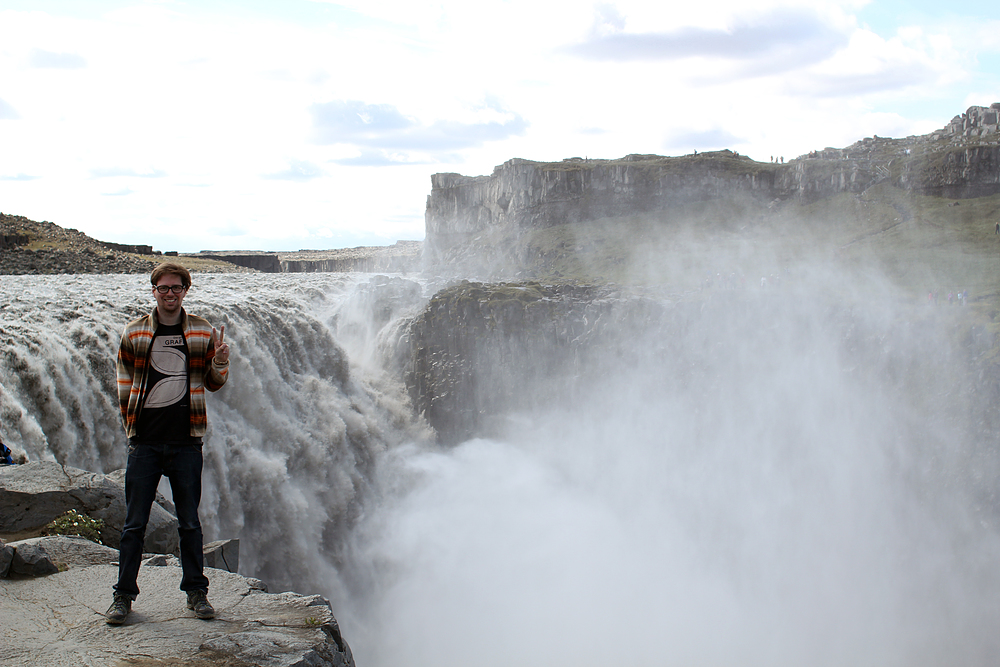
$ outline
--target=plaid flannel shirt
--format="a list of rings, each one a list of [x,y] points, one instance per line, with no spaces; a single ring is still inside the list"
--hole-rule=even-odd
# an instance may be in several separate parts
[[[149,351],[158,323],[155,308],[151,314],[137,319],[128,324],[123,334],[117,358],[117,382],[119,402],[123,423],[128,438],[137,436],[138,421],[147,389]],[[182,330],[189,351],[188,378],[190,397],[190,436],[203,437],[207,428],[207,416],[205,390],[214,392],[222,387],[228,379],[228,362],[221,364],[214,361],[215,350],[211,339],[212,327],[204,318],[191,315],[182,310]]]

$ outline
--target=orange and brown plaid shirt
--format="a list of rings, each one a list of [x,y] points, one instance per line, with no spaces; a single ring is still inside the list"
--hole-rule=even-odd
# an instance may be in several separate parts
[[[158,323],[155,308],[152,313],[129,323],[123,333],[117,360],[117,381],[119,401],[123,423],[128,438],[136,437],[139,414],[145,399],[149,351]],[[190,436],[203,437],[207,428],[207,415],[205,390],[214,392],[223,386],[228,378],[228,364],[218,364],[213,361],[215,350],[211,338],[212,326],[203,318],[191,315],[183,311],[181,324],[189,354],[188,375],[190,394]]]

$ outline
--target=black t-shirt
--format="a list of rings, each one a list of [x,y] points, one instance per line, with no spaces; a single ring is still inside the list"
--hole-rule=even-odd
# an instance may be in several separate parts
[[[190,412],[188,366],[189,353],[181,324],[171,325],[159,325],[150,346],[145,398],[138,422],[138,439],[161,442],[191,442],[190,429]]]

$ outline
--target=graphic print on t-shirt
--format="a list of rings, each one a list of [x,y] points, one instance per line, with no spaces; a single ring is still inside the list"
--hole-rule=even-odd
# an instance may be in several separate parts
[[[145,408],[160,408],[175,404],[185,396],[187,388],[186,356],[183,349],[185,344],[183,335],[175,336],[157,336],[152,345],[150,355],[150,362],[153,368],[164,376],[152,387],[145,401]]]

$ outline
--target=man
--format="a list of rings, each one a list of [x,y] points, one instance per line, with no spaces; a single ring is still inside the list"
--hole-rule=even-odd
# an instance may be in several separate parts
[[[129,441],[125,483],[126,517],[121,536],[118,579],[112,604],[106,614],[108,624],[123,624],[138,593],[137,578],[141,560],[144,534],[161,475],[168,476],[178,517],[182,574],[180,588],[187,593],[187,606],[198,618],[211,619],[216,613],[207,598],[208,580],[203,571],[203,538],[198,512],[201,493],[202,441],[207,425],[205,390],[218,391],[228,379],[229,347],[224,341],[225,326],[217,332],[205,319],[188,314],[181,306],[191,284],[190,272],[179,264],[163,263],[151,272],[152,293],[157,305],[151,313],[128,324],[122,336],[117,363],[118,394],[123,423]]]

